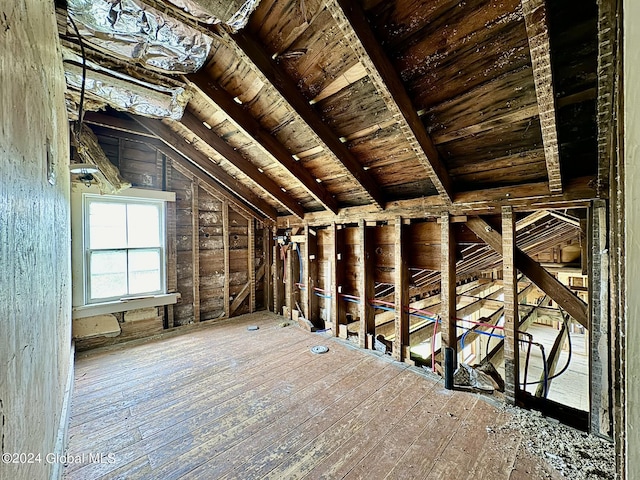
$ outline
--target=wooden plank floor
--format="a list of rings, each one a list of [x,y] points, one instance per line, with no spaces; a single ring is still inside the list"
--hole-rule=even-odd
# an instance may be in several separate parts
[[[296,326],[281,327],[282,317],[263,312],[236,318],[179,335],[82,355],[76,359],[75,384],[67,454],[71,459],[63,472],[66,480],[117,479],[291,479],[295,478],[356,479],[517,479],[558,478],[542,460],[529,456],[520,445],[524,432],[498,431],[508,420],[508,415],[474,394],[445,391],[442,384],[412,368],[375,353],[362,351],[335,339],[306,332]],[[329,352],[321,355],[310,352],[312,345],[328,345]],[[247,331],[248,325],[259,325],[259,331]]]

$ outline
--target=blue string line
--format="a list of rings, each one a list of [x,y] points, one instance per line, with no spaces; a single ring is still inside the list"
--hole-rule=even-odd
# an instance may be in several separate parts
[[[464,342],[466,337],[470,332],[474,331],[478,334],[503,339],[504,337],[505,336],[493,333],[485,332],[478,330],[467,329],[467,331],[462,335],[461,340],[461,350],[464,350],[465,347]],[[457,327],[460,328],[466,328],[464,327]]]

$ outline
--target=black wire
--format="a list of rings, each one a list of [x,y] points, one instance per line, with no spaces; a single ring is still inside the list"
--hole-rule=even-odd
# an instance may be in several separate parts
[[[67,17],[74,29],[80,45],[81,53],[83,61],[82,68],[82,80],[78,113],[78,119],[76,127],[76,135],[79,136],[80,135],[81,127],[83,120],[83,114],[84,116],[83,107],[85,94],[86,74],[86,58],[84,46],[83,42],[76,24],[71,16],[68,13]]]
[[[571,339],[568,328],[569,328],[568,323],[567,317],[563,314],[563,319],[564,325],[567,330],[568,344],[569,344],[568,351],[568,357],[566,363],[563,368],[557,373],[547,378],[547,382],[556,378],[560,376],[565,373],[569,366],[572,356],[572,350]],[[532,385],[539,384],[545,382],[544,381],[537,381],[525,383],[524,385]]]

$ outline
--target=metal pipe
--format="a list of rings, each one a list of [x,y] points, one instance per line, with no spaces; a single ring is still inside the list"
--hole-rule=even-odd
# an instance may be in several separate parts
[[[445,347],[444,366],[445,389],[449,390],[453,390],[453,378],[455,366],[455,350],[451,347]]]

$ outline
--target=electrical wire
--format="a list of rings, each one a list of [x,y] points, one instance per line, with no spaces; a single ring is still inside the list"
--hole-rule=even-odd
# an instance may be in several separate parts
[[[476,334],[503,339],[504,339],[504,336],[487,332],[484,332],[479,330],[467,329],[467,331],[462,335],[461,340],[461,350],[464,350],[465,347],[464,342],[467,335],[472,332],[475,332]],[[462,328],[464,329],[466,327],[456,327],[458,328]]]
[[[572,356],[572,347],[571,340],[568,328],[568,320],[563,313],[563,322],[567,330],[568,344],[568,357],[566,362],[563,368],[558,372],[553,375],[548,377],[547,381],[553,380],[553,379],[557,378],[566,372],[570,364]],[[544,381],[535,381],[533,382],[528,382],[522,385],[533,385],[542,383]]]
[[[525,340],[519,339],[520,342],[527,342],[540,348],[542,358],[543,366],[543,372],[544,376],[542,381],[530,382],[522,386],[526,388],[527,385],[531,385],[543,383],[543,388],[542,397],[547,399],[549,378],[548,371],[548,364],[546,354],[544,350],[544,346],[540,343],[534,342],[530,339]],[[519,333],[523,333],[527,335],[526,332],[517,332]]]
[[[529,361],[531,357],[531,343],[533,340],[533,335],[530,334],[526,332],[518,332],[522,335],[527,335],[531,341],[528,343],[527,350],[527,355],[524,362],[524,377],[523,385],[524,387],[527,383],[527,376],[529,373]]]
[[[83,42],[77,26],[71,15],[66,15],[74,29],[80,45],[82,60],[83,58],[82,69],[82,82],[81,87],[79,104],[78,111],[78,121],[76,127],[76,136],[79,138],[83,121],[84,112],[83,111],[86,83],[86,56]]]

